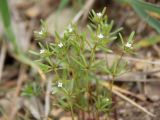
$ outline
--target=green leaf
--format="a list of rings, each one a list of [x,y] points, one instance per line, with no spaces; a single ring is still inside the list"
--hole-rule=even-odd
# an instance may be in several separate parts
[[[22,91],[21,95],[24,96],[29,97],[33,96],[37,96],[40,95],[41,91],[41,88],[37,83],[33,82],[35,83],[31,83],[25,86]]]
[[[138,5],[142,7],[140,8],[143,8],[149,11],[154,12],[160,14],[160,6],[155,5],[147,2],[145,2],[141,0],[130,0],[136,4],[134,5]]]
[[[58,8],[58,11],[60,11],[66,7],[66,6],[69,2],[69,0],[61,0],[60,4]]]
[[[131,43],[132,43],[134,35],[135,35],[135,34],[134,30],[130,35],[128,39],[128,42]]]
[[[140,40],[139,42],[135,44],[135,48],[137,49],[145,47],[148,47],[154,45],[158,43],[160,43],[160,35],[156,35],[154,36],[148,37]]]
[[[29,54],[30,53],[34,55],[39,56],[39,53],[35,52],[36,51],[29,50]]]
[[[8,4],[7,0],[0,0],[0,10],[2,18],[3,25],[5,30],[5,34],[7,35],[8,39],[12,44],[14,48],[14,50],[17,54],[18,53],[20,52],[19,47],[17,43],[16,38],[12,29],[11,22],[10,12],[9,11]]]
[[[124,40],[120,32],[119,35],[122,45],[124,46]]]
[[[137,13],[138,13],[141,18],[147,22],[148,22],[149,25],[156,29],[159,34],[160,32],[160,21],[148,15],[146,11],[145,10],[141,8],[141,6],[136,4],[132,4],[132,6]]]
[[[142,0],[116,0],[117,2],[122,3],[127,3],[133,7],[133,8],[143,20],[144,20],[151,26],[155,29],[156,29],[157,32],[160,33],[160,21],[151,16],[150,16],[148,12],[152,12],[155,13],[160,14],[160,6],[155,5],[147,2],[145,2]]]
[[[38,62],[38,64],[42,71],[44,71],[46,73],[50,71],[51,71],[51,66]]]
[[[11,23],[10,20],[11,19],[10,16],[8,5],[7,0],[0,0],[0,8],[3,21],[4,25],[4,26],[9,27]]]
[[[9,42],[13,45],[14,51],[15,52],[13,56],[18,60],[23,63],[27,64],[39,70],[39,68],[37,68],[37,66],[33,63],[34,62],[25,56],[25,55],[21,49],[20,51],[20,47],[17,42],[16,39],[15,35],[12,29],[11,22],[10,12],[9,9],[7,0],[0,0],[0,11],[2,20],[6,36],[8,37]]]
[[[85,66],[87,66],[87,62],[85,56],[82,54],[80,54],[80,55]]]
[[[79,65],[84,68],[85,68],[85,66],[75,58],[73,57],[71,57],[73,61],[74,61]]]

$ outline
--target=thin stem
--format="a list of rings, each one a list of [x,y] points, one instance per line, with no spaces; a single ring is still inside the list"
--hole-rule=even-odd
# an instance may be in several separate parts
[[[124,52],[122,52],[122,53],[116,64],[116,67],[115,65],[113,76],[115,76],[117,71],[117,69],[123,56],[124,54]]]
[[[113,74],[110,86],[111,92],[112,90],[115,79],[114,75]]]
[[[105,120],[108,120],[108,114],[105,115]]]
[[[97,41],[91,51],[91,56],[89,64],[89,69],[94,59],[96,47],[97,47]]]
[[[120,63],[120,61],[121,61],[124,54],[124,53],[123,51],[120,57],[117,62],[116,66],[114,70],[114,74],[112,75],[112,79],[110,85],[110,90],[112,91],[113,87],[115,79],[115,74]],[[112,94],[112,93],[111,91],[110,97],[111,95],[111,99],[113,97]]]
[[[60,78],[58,72],[57,73],[57,68],[55,68],[54,71],[57,77]]]
[[[118,60],[114,70],[114,74],[112,76],[111,86],[110,89],[111,87],[111,91],[115,80],[115,75],[117,71],[117,69],[121,61],[124,54],[124,53],[123,51],[119,59]]]
[[[94,59],[95,59],[95,52],[97,45],[97,41],[91,51],[91,55],[90,60],[88,65],[87,76],[88,78],[88,70],[90,70],[90,68]],[[87,87],[88,85],[87,90],[87,91],[89,95],[88,94],[89,97],[90,98],[92,94],[90,94],[89,81],[87,81]],[[88,100],[88,106],[87,106],[89,118],[90,118],[90,114],[89,103],[89,99]],[[99,120],[99,119],[100,118],[96,119]],[[98,117],[97,114],[96,116]]]
[[[87,83],[87,92],[88,98],[87,105],[87,109],[88,115],[90,111],[89,106],[90,93],[90,89],[88,77],[88,70],[86,71]]]
[[[87,39],[86,38],[86,42],[91,49],[91,44],[89,43]]]
[[[97,109],[96,116],[96,120],[99,120],[99,114]]]
[[[96,77],[96,86],[97,84],[96,89],[96,93],[98,99],[99,89],[99,81]]]
[[[73,109],[72,105],[70,103],[71,111],[72,120],[74,120],[74,116]]]

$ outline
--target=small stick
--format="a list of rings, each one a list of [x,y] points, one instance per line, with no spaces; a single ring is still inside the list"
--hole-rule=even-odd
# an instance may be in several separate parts
[[[2,79],[2,73],[4,65],[4,63],[6,55],[6,46],[3,41],[2,46],[0,56],[0,84],[2,82],[1,77]]]
[[[96,0],[88,0],[85,5],[83,9],[85,11],[82,18],[82,23],[83,23],[87,20],[90,9],[92,8]]]
[[[150,64],[156,65],[160,65],[160,62],[158,60],[156,61],[147,60],[138,58],[135,58],[127,56],[123,56],[123,58],[122,59],[130,61],[139,62]],[[97,56],[95,57],[101,58],[105,58],[105,54],[101,53],[99,53],[95,55]],[[111,59],[109,58],[114,58],[117,56],[114,54],[108,54],[108,58]]]
[[[115,89],[114,88],[113,86],[112,92],[118,96],[125,100],[131,104],[136,107],[150,116],[155,117],[155,115],[154,114],[150,112],[146,109],[135,102],[126,96],[119,92]],[[108,84],[105,82],[101,82],[100,84],[107,88],[109,88]]]
[[[11,114],[9,120],[14,120],[14,119],[19,108],[18,109],[16,104],[18,99],[18,98],[22,85],[22,84],[24,80],[25,73],[25,69],[23,65],[21,65],[21,66],[18,79],[17,81],[17,85],[14,96],[13,100],[13,104],[11,104],[12,106],[11,105],[12,109]]]
[[[51,76],[50,79],[48,81],[46,90],[45,103],[45,116],[44,120],[48,120],[48,117],[50,109],[50,95],[52,84],[51,86],[52,82],[51,78],[52,78]]]

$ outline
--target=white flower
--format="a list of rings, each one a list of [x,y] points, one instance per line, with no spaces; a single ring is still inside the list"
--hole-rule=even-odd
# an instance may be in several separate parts
[[[40,35],[44,34],[43,33],[42,29],[40,32],[37,33]]]
[[[70,33],[73,32],[73,28],[71,27],[69,27],[68,30]]]
[[[40,54],[42,54],[46,52],[44,51],[46,50],[42,49],[40,50]]]
[[[61,48],[63,47],[63,44],[61,42],[57,45]]]
[[[109,102],[109,98],[107,98],[106,101]]]
[[[103,34],[100,33],[97,37],[100,39],[104,38]]]
[[[68,33],[69,31],[69,33],[73,32],[73,29],[70,24],[68,27],[64,32],[64,33]]]
[[[132,44],[128,42],[127,43],[125,46],[128,48],[132,48]]]
[[[58,87],[62,87],[63,83],[59,82],[58,83]]]
[[[97,13],[98,18],[99,17],[102,17],[102,13],[98,12],[100,13]]]

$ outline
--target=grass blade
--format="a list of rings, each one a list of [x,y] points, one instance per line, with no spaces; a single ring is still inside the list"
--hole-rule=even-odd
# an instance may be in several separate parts
[[[19,47],[17,43],[16,38],[12,29],[11,24],[11,19],[9,9],[7,0],[0,0],[0,10],[2,18],[2,20],[6,36],[8,37],[8,39],[12,44],[14,48],[14,52],[18,53],[19,51],[20,53]]]
[[[58,8],[58,11],[60,11],[66,7],[69,2],[69,0],[61,0],[60,4]]]
[[[132,6],[137,13],[138,13],[140,17],[144,20],[151,26],[156,29],[159,34],[160,32],[160,21],[159,21],[156,19],[148,15],[147,12],[142,9],[140,5],[136,4],[132,4]]]
[[[140,8],[143,8],[149,11],[154,12],[160,14],[160,6],[155,5],[144,1],[138,0],[130,0],[134,3],[136,4],[134,5],[138,5],[142,7]]]
[[[0,11],[3,24],[6,36],[7,36],[9,41],[13,46],[14,50],[13,55],[16,59],[23,63],[31,66],[36,69],[39,73],[42,79],[45,80],[45,76],[44,74],[36,64],[31,60],[25,56],[24,52],[21,49],[20,51],[20,47],[17,42],[16,39],[15,35],[12,29],[11,22],[10,12],[9,9],[7,0],[0,0]]]

